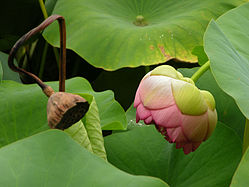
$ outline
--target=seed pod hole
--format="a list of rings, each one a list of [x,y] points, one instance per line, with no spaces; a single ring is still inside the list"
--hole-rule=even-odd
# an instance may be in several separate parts
[[[52,128],[60,129],[63,130],[68,128],[72,125],[79,121],[85,114],[88,110],[89,106],[88,102],[83,98],[81,96],[69,93],[61,92],[56,92],[50,96],[47,106],[47,115],[48,125]]]

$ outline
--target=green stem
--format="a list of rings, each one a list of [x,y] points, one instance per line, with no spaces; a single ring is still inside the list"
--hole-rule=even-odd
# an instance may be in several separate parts
[[[45,5],[43,1],[44,0],[39,0],[40,7],[42,11],[44,18],[45,19],[49,18],[48,17],[47,11],[46,10]]]
[[[43,54],[42,55],[40,67],[38,76],[39,76],[40,79],[42,79],[43,74],[45,65],[46,57],[48,49],[48,43],[46,42],[44,46]]]
[[[245,127],[244,131],[243,146],[243,155],[245,153],[249,145],[249,119],[246,119]]]
[[[43,1],[44,0],[39,0],[40,7],[42,11],[44,18],[47,19],[48,17],[47,11],[46,10],[45,5]],[[56,48],[54,46],[53,49],[54,53],[58,68],[59,68],[59,54]],[[44,47],[46,47],[45,45]]]
[[[202,75],[203,74],[210,68],[210,61],[208,61],[203,65],[192,75],[191,79],[195,82],[199,79]]]

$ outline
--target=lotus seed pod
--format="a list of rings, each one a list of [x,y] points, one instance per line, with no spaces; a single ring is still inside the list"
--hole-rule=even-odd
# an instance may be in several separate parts
[[[51,95],[48,100],[47,109],[47,115],[48,125],[52,128],[62,129],[63,130],[68,128],[72,125],[79,121],[81,119],[82,119],[85,114],[88,110],[89,106],[88,102],[82,97],[78,95],[73,94],[64,92],[56,92]]]

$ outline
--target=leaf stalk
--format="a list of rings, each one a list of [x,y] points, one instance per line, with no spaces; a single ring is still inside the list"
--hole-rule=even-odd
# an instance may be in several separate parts
[[[39,33],[56,20],[59,22],[60,36],[60,58],[59,79],[59,91],[64,92],[65,90],[66,69],[66,35],[65,20],[62,16],[58,15],[53,15],[49,17],[38,26],[27,33],[20,38],[15,44],[12,48],[9,54],[8,63],[9,67],[14,71],[20,73],[22,73],[32,78],[41,88],[48,97],[50,97],[50,95],[55,91],[52,91],[48,85],[44,84],[44,83],[40,78],[33,74],[21,68],[16,66],[13,61],[16,54],[19,48],[29,39],[36,34]]]
[[[203,65],[192,75],[191,79],[195,82],[210,68],[210,61],[208,61]]]

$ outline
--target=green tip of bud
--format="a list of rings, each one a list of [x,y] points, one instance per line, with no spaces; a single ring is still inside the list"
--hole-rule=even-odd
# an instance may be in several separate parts
[[[195,85],[194,81],[190,78],[186,77],[185,77],[183,78],[182,79],[182,80],[189,83],[193,85]]]
[[[179,81],[177,80],[172,83],[173,93],[176,103],[182,114],[191,115],[199,115],[203,114],[207,111],[208,107],[207,102],[206,104],[204,96],[201,93],[199,89],[194,85],[190,83],[188,83],[184,81]]]
[[[171,67],[173,66],[166,65],[162,65],[155,68],[155,69],[151,71],[151,75],[160,75],[170,77],[175,79],[182,80],[183,78],[182,74],[181,73],[176,71],[175,68]]]
[[[215,110],[215,102],[214,98],[210,92],[203,90],[199,91],[201,92],[208,106],[211,110]]]

